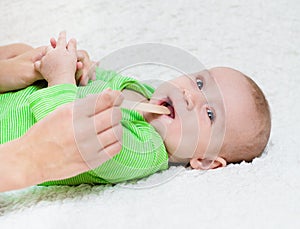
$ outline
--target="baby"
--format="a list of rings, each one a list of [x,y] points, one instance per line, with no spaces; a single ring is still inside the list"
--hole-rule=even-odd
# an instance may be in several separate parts
[[[225,126],[225,136],[217,156],[209,168],[214,168],[231,163],[245,161],[250,161],[262,153],[266,145],[269,138],[271,122],[268,103],[263,93],[254,81],[240,72],[231,68],[221,67],[216,67],[209,70],[197,73],[187,76],[182,76],[172,80],[157,88],[152,97],[150,103],[160,104],[165,101],[172,104],[172,110],[177,114],[173,117],[159,116],[151,114],[145,114],[146,120],[154,126],[161,136],[164,136],[164,142],[169,153],[170,161],[177,162],[190,163],[191,167],[195,169],[204,169],[203,164],[206,158],[210,139],[213,127],[220,132]],[[192,145],[191,141],[183,145],[178,145],[178,142],[182,143],[182,135],[195,139],[194,134],[198,133],[198,140],[194,150],[188,150],[188,145]],[[221,99],[215,91],[217,86],[222,97]],[[196,124],[198,131],[192,131]],[[213,137],[221,139],[222,137],[214,135]],[[173,151],[178,151],[178,154],[174,154]],[[223,100],[224,108],[222,104],[220,100]],[[180,129],[185,133],[178,131]],[[177,150],[183,146],[184,148]]]
[[[262,153],[269,139],[271,123],[269,106],[261,90],[250,78],[231,68],[219,67],[189,75],[185,75],[164,83],[155,90],[151,86],[143,84],[132,78],[122,76],[112,71],[108,71],[96,68],[96,81],[90,81],[87,86],[76,87],[75,72],[78,64],[76,55],[67,47],[64,52],[50,52],[56,49],[56,41],[52,40],[51,45],[41,60],[35,64],[36,70],[47,80],[38,82],[21,90],[0,94],[1,129],[0,144],[9,141],[22,135],[35,123],[62,104],[67,103],[94,93],[98,93],[108,88],[121,91],[125,99],[165,106],[170,110],[170,115],[160,115],[147,112],[139,112],[129,109],[122,109],[122,150],[116,155],[97,168],[70,178],[62,180],[45,182],[41,185],[55,185],[64,184],[71,185],[85,183],[115,183],[144,177],[168,168],[168,162],[189,164],[193,169],[211,169],[226,166],[227,163],[250,161]],[[59,39],[66,45],[65,34],[60,34]],[[86,65],[90,65],[86,58]]]

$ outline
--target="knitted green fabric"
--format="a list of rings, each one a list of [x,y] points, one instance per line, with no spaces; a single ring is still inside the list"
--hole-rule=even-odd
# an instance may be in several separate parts
[[[140,83],[136,80],[129,77],[121,76],[113,71],[107,71],[100,69],[96,69],[96,76],[97,80],[89,83],[87,86],[79,87],[69,84],[62,84],[47,88],[47,83],[44,81],[40,81],[22,90],[0,94],[0,128],[1,126],[0,141],[1,144],[19,137],[23,135],[31,126],[61,105],[75,100],[77,98],[82,98],[89,94],[94,94],[102,91],[107,88],[118,90],[129,89],[139,92],[147,98],[151,97],[153,90],[150,86]],[[121,152],[95,169],[64,180],[48,181],[39,185],[75,185],[85,183],[102,183],[100,184],[114,183],[146,177],[158,171],[163,170],[168,168],[168,156],[162,140],[160,136],[150,124],[136,111],[126,109],[122,109],[122,119],[123,133],[122,148]]]

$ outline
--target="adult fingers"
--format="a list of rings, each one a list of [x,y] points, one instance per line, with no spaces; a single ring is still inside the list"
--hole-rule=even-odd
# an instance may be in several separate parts
[[[81,50],[77,51],[77,60],[83,62],[85,57],[82,52],[79,51]]]
[[[34,67],[36,71],[40,72],[41,70],[41,61],[39,61],[41,60],[37,61],[34,63]]]
[[[88,55],[87,51],[83,50],[78,50],[78,56],[81,57],[89,59],[89,53]]]
[[[80,77],[78,77],[78,85],[82,86],[86,86],[88,84],[89,78],[85,77],[83,74],[83,72],[82,72]]]
[[[110,159],[120,152],[122,148],[121,142],[117,141],[102,149],[94,155],[94,157],[88,160],[84,159],[86,163],[90,169],[93,169],[99,166],[103,163]]]
[[[119,124],[108,129],[98,134],[98,137],[97,135],[100,145],[102,146],[101,149],[103,149],[116,142],[117,141],[121,141],[122,137],[123,129],[121,124],[119,122]]]
[[[119,91],[109,89],[105,91],[105,93],[100,94],[100,97],[96,100],[95,109],[95,114],[99,113],[109,107],[114,106],[119,106],[122,102],[124,98],[123,97],[122,93]]]
[[[120,125],[114,126],[103,132],[99,134],[95,134],[94,128],[92,127],[90,122],[86,124],[90,127],[84,126],[85,130],[83,130],[82,126],[75,126],[75,136],[77,148],[81,156],[84,161],[90,168],[98,166],[102,163],[114,156],[114,155],[120,151],[121,147],[120,148],[122,136],[122,126]]]
[[[77,83],[77,85],[86,86],[82,84],[81,83],[81,82],[83,78],[83,66],[82,62],[77,62],[76,65],[76,70],[77,68],[75,75],[75,79]]]
[[[110,157],[108,158],[111,158],[120,152],[122,148],[122,143],[119,141],[117,141],[112,144],[108,146],[101,151],[100,152],[100,153],[104,153]]]
[[[42,59],[43,56],[45,56],[47,48],[47,46],[43,46],[39,47],[34,50],[34,53],[32,57],[32,61],[35,62]]]
[[[44,56],[48,53],[53,50],[52,46],[50,45],[46,46],[43,46],[39,47],[34,50],[35,53],[33,54],[32,61],[34,62],[34,66],[35,70],[40,72],[41,70],[41,62]]]
[[[114,107],[107,109],[98,114],[93,117],[94,119],[94,123],[95,129],[97,133],[100,133],[105,131],[113,126],[114,126],[121,122],[120,121],[122,117],[122,114],[120,108]]]
[[[92,61],[91,63],[92,63],[87,73],[88,78],[92,80],[96,80],[96,69],[99,65],[99,62]]]
[[[67,44],[66,39],[66,33],[67,32],[63,31],[59,33],[59,35],[56,46],[66,48]]]
[[[89,79],[94,80],[96,80],[96,69],[99,65],[100,62],[94,62],[93,60],[92,65],[89,70],[87,74],[88,74]]]
[[[83,63],[80,61],[79,60],[76,64],[76,68],[77,70],[81,70],[83,67]]]
[[[102,92],[103,93],[90,95],[82,99],[76,100],[74,104],[74,115],[78,115],[78,117],[87,116],[91,117],[92,116],[105,110],[115,105],[120,105],[123,100],[123,97],[120,91],[114,91],[110,89],[107,89]]]
[[[98,155],[99,155],[99,159],[102,161],[105,160],[105,161],[110,159],[121,151],[122,147],[122,145],[120,141],[117,141],[112,144],[106,147],[100,151]]]

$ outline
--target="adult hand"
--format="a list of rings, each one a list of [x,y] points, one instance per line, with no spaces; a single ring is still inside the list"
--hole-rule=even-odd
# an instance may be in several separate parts
[[[26,187],[47,181],[67,178],[89,170],[98,166],[118,153],[121,149],[121,145],[122,127],[120,123],[121,117],[121,112],[118,106],[123,99],[119,91],[106,90],[99,95],[90,95],[85,98],[77,100],[69,104],[63,105],[51,113],[28,130],[24,136],[12,142],[0,145],[0,191],[4,191]]]
[[[3,60],[12,58],[22,54],[28,51],[30,51],[34,49],[29,45],[22,43],[12,43],[14,44],[3,45],[5,46],[0,46],[0,60]]]
[[[77,63],[76,79],[77,85],[84,86],[88,84],[89,80],[96,80],[96,76],[95,71],[96,67],[98,64],[97,62],[90,60],[90,58],[88,54],[85,50],[79,50],[77,51],[78,65]]]
[[[43,78],[39,72],[34,69],[34,63],[38,60],[43,56],[47,46],[43,46],[38,48],[30,50],[22,54],[12,58],[3,60],[0,61],[0,93],[3,92],[15,90],[24,88],[30,85],[36,81],[43,79]]]
[[[32,157],[34,164],[39,166],[38,170],[42,172],[42,180],[60,179],[70,177],[91,169],[98,166],[118,153],[121,149],[121,145],[120,141],[122,133],[122,128],[120,123],[121,117],[121,109],[114,105],[116,99],[116,105],[121,103],[120,92],[107,90],[100,95],[92,95],[69,104],[62,106],[36,124],[27,132],[25,136],[27,144],[31,144],[33,154]]]

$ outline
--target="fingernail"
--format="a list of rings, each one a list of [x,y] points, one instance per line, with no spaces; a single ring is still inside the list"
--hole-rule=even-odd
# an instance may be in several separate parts
[[[107,93],[111,93],[112,91],[112,89],[110,88],[106,88],[103,92]]]
[[[114,105],[117,106],[121,105],[124,99],[124,97],[122,93],[120,92],[119,91],[119,95],[116,99]]]
[[[36,61],[34,64],[34,66],[36,70],[39,69],[41,62],[42,61]]]

